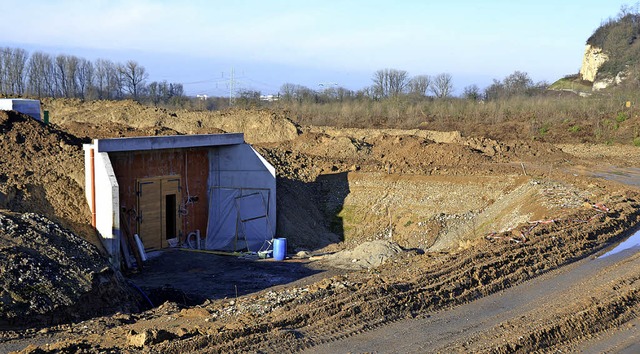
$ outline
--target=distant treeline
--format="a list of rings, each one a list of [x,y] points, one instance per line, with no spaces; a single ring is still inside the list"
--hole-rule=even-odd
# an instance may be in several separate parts
[[[372,85],[357,91],[353,91],[333,84],[323,84],[318,91],[304,86],[288,83],[281,86],[280,93],[280,99],[286,101],[323,103],[339,101],[364,101],[369,100],[376,101],[404,99],[409,98],[415,101],[454,98],[453,77],[447,73],[442,73],[434,76],[426,75],[418,75],[411,78],[405,70],[389,69],[383,69],[375,72],[372,77]],[[465,87],[460,97],[476,101],[501,99],[516,96],[534,96],[545,91],[549,85],[545,82],[535,83],[526,72],[516,71],[501,80],[494,79],[491,85],[482,90],[476,84]],[[255,93],[250,92],[242,98],[257,97]]]
[[[133,99],[139,101],[147,101],[157,105],[161,103],[171,105],[180,105],[186,99],[183,87],[181,83],[155,82],[148,83],[148,73],[144,67],[132,59],[124,63],[119,63],[103,59],[92,61],[72,55],[62,54],[55,56],[39,51],[29,54],[25,49],[4,47],[6,48],[0,48],[0,94],[4,96],[24,96],[38,98],[48,97],[61,98],[77,98],[85,100],[113,99]]]
[[[406,70],[382,69],[375,72],[372,77],[372,85],[356,91],[350,90],[333,83],[320,84],[317,90],[293,83],[284,83],[277,94],[267,99],[260,91],[240,90],[232,97],[186,97],[182,83],[148,82],[149,74],[144,66],[133,60],[120,63],[105,59],[89,60],[73,55],[60,54],[55,56],[39,51],[30,54],[22,48],[0,47],[0,96],[11,96],[69,98],[78,98],[84,100],[109,100],[130,99],[158,106],[209,110],[224,109],[231,106],[250,107],[272,105],[274,101],[279,101],[279,105],[290,103],[323,104],[327,103],[410,100],[417,101],[452,98],[454,90],[451,74],[443,73],[434,76],[426,75],[409,76]],[[475,101],[497,99],[523,95],[533,96],[545,90],[548,85],[544,83],[534,83],[527,73],[516,71],[502,81],[496,80],[483,91],[476,84],[465,87],[461,97]]]

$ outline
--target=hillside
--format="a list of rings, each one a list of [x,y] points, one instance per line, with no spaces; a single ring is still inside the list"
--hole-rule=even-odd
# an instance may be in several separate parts
[[[594,83],[594,90],[605,88],[613,84],[625,86],[636,85],[640,76],[637,67],[640,62],[640,13],[624,8],[616,17],[608,20],[598,27],[591,36],[587,39],[584,57],[580,72],[581,78]]]

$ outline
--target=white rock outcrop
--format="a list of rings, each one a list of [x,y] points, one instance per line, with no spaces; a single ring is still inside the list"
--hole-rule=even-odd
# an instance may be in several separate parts
[[[603,53],[601,48],[592,46],[588,44],[586,46],[582,64],[580,71],[581,78],[587,81],[594,82],[599,68],[609,59],[607,54]]]

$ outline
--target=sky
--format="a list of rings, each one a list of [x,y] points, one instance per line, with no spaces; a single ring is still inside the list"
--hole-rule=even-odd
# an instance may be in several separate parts
[[[394,0],[325,0],[319,1],[183,0],[2,0],[3,19],[0,23],[0,47],[19,47],[31,52],[74,55],[91,60],[108,59],[117,62],[136,61],[149,72],[149,81],[164,81],[183,83],[187,95],[227,96],[230,89],[259,91],[263,94],[275,94],[284,83],[300,84],[315,90],[332,85],[358,90],[371,85],[373,74],[378,70],[388,68],[408,71],[409,76],[447,74],[452,75],[455,92],[459,93],[468,85],[475,84],[481,89],[517,70],[525,72],[535,81],[553,82],[561,77],[579,72],[587,39],[602,22],[617,15],[623,5],[635,5],[635,2],[614,0]]]

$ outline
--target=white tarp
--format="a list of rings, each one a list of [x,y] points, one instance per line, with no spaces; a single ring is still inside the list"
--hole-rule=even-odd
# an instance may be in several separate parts
[[[267,207],[269,200],[269,190],[251,189],[210,188],[209,227],[206,240],[206,249],[212,250],[235,251],[245,250],[256,252],[267,248],[267,243],[272,237],[269,224],[269,214]]]

